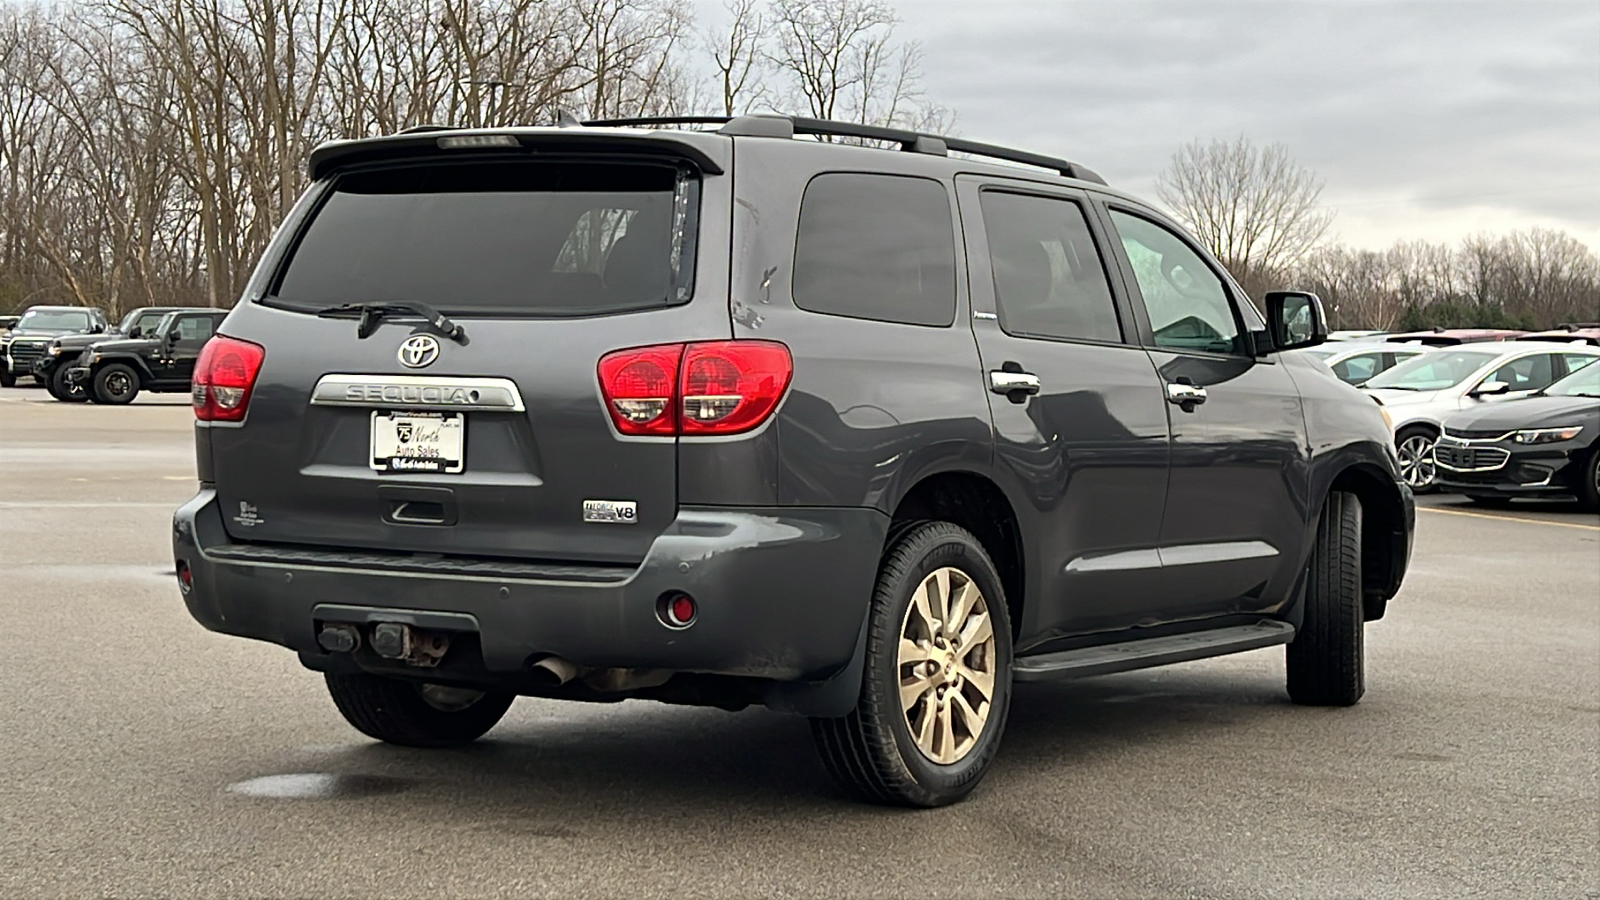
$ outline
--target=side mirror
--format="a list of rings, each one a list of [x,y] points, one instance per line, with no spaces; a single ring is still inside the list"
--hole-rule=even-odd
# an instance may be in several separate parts
[[[1287,350],[1314,346],[1324,343],[1328,336],[1328,326],[1322,302],[1316,294],[1297,291],[1276,291],[1266,293],[1264,298],[1267,309],[1268,327],[1276,350]]]
[[[1469,395],[1474,397],[1507,394],[1510,389],[1509,383],[1498,381],[1486,381],[1479,384]]]
[[[131,339],[139,338],[142,334],[142,328],[136,325],[131,327],[128,336]]]
[[[105,332],[105,326],[100,324],[95,324],[90,327],[89,333],[94,334],[100,334]]]

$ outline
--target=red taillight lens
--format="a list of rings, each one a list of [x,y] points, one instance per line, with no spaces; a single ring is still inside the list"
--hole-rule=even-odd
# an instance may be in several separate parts
[[[689,344],[683,365],[681,433],[685,435],[734,434],[755,428],[767,419],[783,396],[792,375],[792,361],[788,350],[782,343],[749,340]]]
[[[204,345],[197,361],[192,383],[192,401],[197,419],[204,421],[242,421],[246,413],[251,393],[264,359],[264,348],[253,343],[217,334]]]
[[[776,342],[748,340],[665,345],[628,349],[607,354],[599,363],[599,378],[607,409],[620,433],[630,435],[734,435],[757,427],[769,417],[781,399],[792,376],[792,361],[786,346]]]
[[[618,431],[623,434],[669,436],[677,433],[677,376],[684,345],[676,344],[629,349],[606,354],[599,362],[599,378],[607,409]]]

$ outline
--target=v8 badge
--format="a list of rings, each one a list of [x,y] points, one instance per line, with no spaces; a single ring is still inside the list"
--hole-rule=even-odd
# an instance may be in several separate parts
[[[637,524],[637,503],[632,501],[594,500],[584,500],[583,505],[583,521],[591,523]]]

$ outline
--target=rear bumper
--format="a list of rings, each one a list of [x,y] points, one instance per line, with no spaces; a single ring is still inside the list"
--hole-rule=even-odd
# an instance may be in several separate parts
[[[410,567],[367,562],[355,555],[335,566],[304,561],[315,552],[246,560],[226,533],[215,492],[206,488],[174,514],[174,556],[191,570],[194,583],[184,599],[192,616],[209,630],[275,643],[297,651],[313,669],[328,655],[317,643],[316,632],[328,606],[365,608],[368,621],[405,620],[404,612],[468,615],[476,625],[484,667],[492,675],[519,676],[539,657],[552,654],[594,668],[643,668],[805,682],[821,681],[845,668],[855,657],[889,520],[878,511],[858,508],[685,509],[653,544],[641,566],[607,581],[585,572],[582,578],[528,577],[514,566],[484,573],[463,565],[449,573],[427,572],[426,559]],[[688,629],[670,629],[657,618],[658,599],[672,590],[690,594],[698,603],[698,617]]]

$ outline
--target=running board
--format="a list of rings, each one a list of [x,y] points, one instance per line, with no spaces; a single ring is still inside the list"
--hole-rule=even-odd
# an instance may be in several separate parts
[[[1013,679],[1018,682],[1041,681],[1101,675],[1194,660],[1288,643],[1295,637],[1295,628],[1285,622],[1265,620],[1255,624],[1220,628],[1206,631],[1137,640],[1019,658],[1013,662]]]

